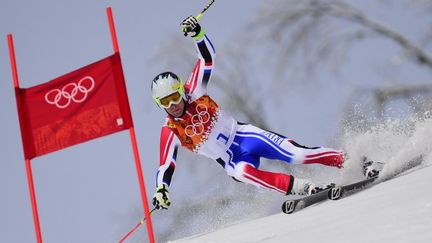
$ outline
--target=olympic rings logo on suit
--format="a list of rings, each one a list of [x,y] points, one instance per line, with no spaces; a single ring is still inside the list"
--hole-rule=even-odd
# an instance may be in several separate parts
[[[48,104],[56,105],[58,108],[63,109],[69,106],[72,101],[76,103],[81,103],[85,101],[90,91],[92,91],[95,85],[94,79],[90,76],[86,76],[80,80],[77,84],[73,82],[67,84],[61,89],[54,89],[46,93],[45,99]]]
[[[189,137],[192,137],[198,135],[202,135],[205,129],[204,124],[207,124],[210,120],[211,117],[206,106],[202,104],[197,104],[196,109],[197,113],[192,116],[190,125],[186,126],[185,130],[185,134]]]

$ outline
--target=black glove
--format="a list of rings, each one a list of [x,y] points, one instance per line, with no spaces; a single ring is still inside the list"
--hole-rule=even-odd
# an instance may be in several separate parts
[[[153,197],[153,201],[152,202],[156,209],[168,209],[168,208],[170,205],[171,204],[169,199],[168,186],[164,184],[163,184],[156,189],[156,192]]]
[[[191,37],[195,37],[196,36],[200,33],[201,29],[201,27],[198,22],[198,20],[192,15],[184,19],[180,25],[185,36],[191,35]]]

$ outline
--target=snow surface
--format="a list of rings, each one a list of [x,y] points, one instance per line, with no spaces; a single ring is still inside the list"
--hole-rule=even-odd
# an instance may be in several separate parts
[[[374,242],[432,242],[432,194],[429,189],[432,182],[432,167],[428,166],[421,169],[417,168],[398,177],[378,184],[358,193],[337,201],[327,201],[290,215],[282,213],[247,222],[237,224],[214,232],[203,234],[180,240],[174,242],[266,242]]]
[[[253,220],[234,223],[226,221],[226,228],[220,229],[214,229],[209,232],[183,239],[173,242],[204,242],[208,243],[217,242],[326,242],[432,242],[432,194],[429,189],[432,184],[432,118],[422,119],[392,119],[364,131],[348,128],[342,145],[351,157],[345,163],[340,177],[336,182],[341,184],[352,182],[361,178],[361,165],[358,161],[361,155],[367,154],[372,160],[386,162],[379,179],[380,183],[358,193],[337,201],[328,201],[309,207],[291,215],[281,213]],[[324,176],[317,173],[311,179],[318,181]],[[416,166],[410,170],[413,161],[417,161]],[[293,173],[303,172],[301,170]]]

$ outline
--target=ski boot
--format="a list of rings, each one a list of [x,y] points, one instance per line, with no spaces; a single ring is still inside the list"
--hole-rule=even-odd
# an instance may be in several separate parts
[[[314,183],[306,179],[296,178],[294,178],[293,185],[292,189],[290,194],[299,195],[311,195],[315,193],[316,193],[316,188],[318,188]]]
[[[367,157],[363,157],[363,174],[368,178],[370,178],[378,176],[381,170],[383,169],[384,163],[380,162],[377,162],[367,159]]]
[[[294,182],[291,192],[291,194],[300,195],[312,195],[329,188],[334,186],[335,184],[332,183],[325,187],[320,187],[316,186],[313,182],[310,181],[305,179],[295,178],[293,184]]]

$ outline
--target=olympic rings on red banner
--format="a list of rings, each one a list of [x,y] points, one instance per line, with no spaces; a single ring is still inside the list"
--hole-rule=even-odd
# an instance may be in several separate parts
[[[95,82],[93,78],[88,75],[80,80],[77,84],[72,82],[66,85],[61,89],[54,89],[46,93],[45,99],[48,104],[52,104],[57,106],[58,108],[63,109],[69,106],[72,101],[76,103],[81,103],[85,101],[87,97],[89,92],[92,91],[95,85]]]

